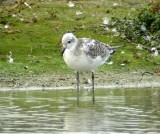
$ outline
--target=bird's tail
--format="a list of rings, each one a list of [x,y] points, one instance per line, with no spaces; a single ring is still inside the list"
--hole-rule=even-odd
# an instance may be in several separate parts
[[[110,52],[111,55],[115,53],[117,49],[122,47],[124,46],[113,46],[115,47],[111,47]]]

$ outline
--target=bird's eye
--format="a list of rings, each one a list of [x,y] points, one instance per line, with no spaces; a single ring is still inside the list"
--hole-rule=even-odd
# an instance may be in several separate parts
[[[71,41],[68,41],[68,43],[71,43]]]

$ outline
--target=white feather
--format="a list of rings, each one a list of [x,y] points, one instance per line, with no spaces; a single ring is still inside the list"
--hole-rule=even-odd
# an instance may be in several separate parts
[[[69,67],[74,70],[82,72],[91,71],[93,72],[97,67],[105,63],[105,62],[109,57],[113,50],[109,46],[105,44],[100,42],[93,39],[87,38],[76,38],[72,33],[68,33],[64,35],[62,39],[62,44],[66,49],[63,54],[63,56],[64,60]]]

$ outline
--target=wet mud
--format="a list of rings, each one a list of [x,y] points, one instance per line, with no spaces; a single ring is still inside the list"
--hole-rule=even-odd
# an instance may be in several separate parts
[[[76,88],[76,75],[74,72],[70,74],[47,74],[30,76],[14,77],[8,76],[10,77],[0,77],[0,88],[1,90],[14,89],[60,89],[72,89]],[[143,88],[147,87],[149,88],[160,87],[160,76],[156,75],[157,74],[152,74],[141,72],[114,72],[110,72],[99,71],[95,72],[95,88]],[[90,88],[91,84],[91,73],[84,73],[80,74],[80,88]]]

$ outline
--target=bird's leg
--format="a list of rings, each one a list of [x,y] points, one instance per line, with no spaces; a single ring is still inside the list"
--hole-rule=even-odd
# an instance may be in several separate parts
[[[94,91],[94,72],[92,72],[92,98],[93,104],[95,104],[95,100]]]
[[[77,84],[77,105],[79,105],[79,81],[80,83],[79,78],[79,72],[77,70],[76,74]]]

